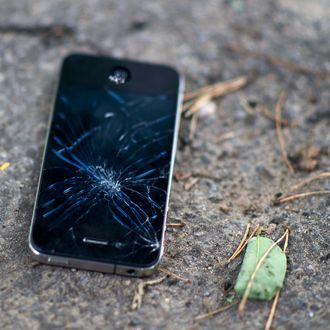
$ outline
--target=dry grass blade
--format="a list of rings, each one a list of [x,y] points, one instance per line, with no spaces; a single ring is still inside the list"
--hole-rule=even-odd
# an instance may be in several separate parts
[[[246,227],[245,231],[241,240],[238,246],[235,250],[233,254],[232,254],[227,261],[227,263],[231,263],[230,262],[235,259],[237,253],[241,248],[245,241],[249,232],[251,226],[249,222]]]
[[[191,284],[193,282],[190,279],[186,278],[185,278],[174,273],[166,269],[162,268],[158,268],[159,271],[167,275],[175,278],[184,282]]]
[[[297,194],[286,196],[279,198],[274,201],[274,205],[277,205],[292,201],[298,199],[309,197],[313,196],[330,194],[330,190],[327,190],[323,191],[313,191]]]
[[[290,190],[290,191],[294,191],[299,189],[303,187],[316,180],[322,179],[328,177],[330,177],[330,172],[324,172],[320,174],[307,179],[302,181],[296,185],[293,186]]]
[[[168,276],[165,276],[154,280],[144,281],[140,281],[137,286],[134,292],[134,294],[131,307],[132,310],[136,310],[140,308],[142,304],[142,300],[144,295],[145,289],[145,287],[152,285],[155,285],[160,283]]]
[[[238,311],[240,314],[244,311],[246,303],[256,275],[262,264],[273,248],[277,245],[288,235],[289,231],[290,230],[286,229],[285,233],[275,242],[271,245],[260,259],[257,264],[255,269],[251,276],[244,293],[241,301],[239,305]]]
[[[265,330],[270,330],[275,314],[281,290],[278,290],[273,301],[269,316],[268,317],[265,327]],[[287,233],[283,249],[283,252],[286,253],[288,245],[289,236],[289,232],[287,232]]]
[[[186,117],[190,117],[192,114],[192,119],[190,125],[190,130],[189,137],[191,141],[194,136],[195,132],[197,128],[198,118],[198,113],[201,108],[210,101],[215,98],[222,96],[226,94],[237,90],[245,86],[248,82],[248,77],[244,76],[230,81],[217,83],[212,85],[205,86],[195,91],[189,92],[185,94],[183,107],[182,111]]]
[[[190,114],[194,114],[195,113],[208,102],[212,99],[212,93],[210,92],[206,94],[200,96],[194,101],[189,109]]]
[[[227,305],[211,312],[199,315],[195,317],[195,321],[199,321],[207,319],[212,317],[220,313],[229,309],[235,305],[237,305],[238,302],[234,302],[234,303]]]
[[[227,263],[229,263],[235,259],[244,249],[245,247],[255,234],[260,230],[260,226],[258,224],[253,230],[246,241],[240,246],[228,260]]]
[[[235,79],[225,82],[221,82],[210,85],[205,86],[195,91],[189,92],[186,93],[184,97],[184,102],[188,101],[206,94],[211,94],[213,98],[215,97],[219,97],[233,91],[235,91],[241,88],[247,84],[249,80],[247,76],[242,76]]]
[[[288,168],[290,173],[294,175],[295,172],[291,163],[288,157],[287,151],[286,150],[286,146],[284,136],[282,130],[282,124],[281,126],[282,118],[282,111],[286,97],[287,96],[285,92],[282,92],[279,97],[278,101],[275,108],[276,118],[276,129],[277,135],[281,150],[282,156],[282,157]]]

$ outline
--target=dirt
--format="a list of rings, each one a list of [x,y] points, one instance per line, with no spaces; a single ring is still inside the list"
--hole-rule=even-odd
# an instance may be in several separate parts
[[[263,329],[270,309],[270,303],[249,301],[244,316],[239,316],[235,306],[207,320],[195,321],[196,316],[226,305],[231,298],[242,257],[225,267],[225,262],[238,244],[248,222],[270,228],[268,237],[277,239],[288,226],[291,230],[288,252],[288,271],[273,324],[276,329],[327,329],[330,320],[329,247],[330,195],[319,195],[273,206],[274,199],[289,193],[290,188],[301,180],[329,170],[330,164],[330,71],[329,52],[330,9],[326,0],[265,1],[261,0],[191,1],[111,1],[35,0],[23,1],[0,1],[0,165],[10,161],[10,166],[0,172],[0,329]],[[141,308],[132,311],[132,300],[140,279],[34,264],[29,257],[27,241],[52,96],[61,59],[70,52],[102,53],[115,56],[170,64],[179,69],[186,78],[187,90],[245,75],[254,78],[244,89],[213,101],[212,111],[202,111],[193,139],[189,139],[190,119],[182,121],[170,207],[169,222],[185,225],[168,227],[165,252],[161,267],[191,281],[184,281],[171,276],[155,285],[145,286]],[[263,104],[272,112],[282,90],[288,94],[283,111],[283,118],[296,125],[284,125],[283,132],[289,159],[295,171],[292,175],[283,161],[273,120],[260,112],[247,113],[239,100],[243,97],[253,109]],[[304,187],[300,191],[330,190],[330,178],[324,178]],[[164,273],[158,272],[151,279],[163,278]]]

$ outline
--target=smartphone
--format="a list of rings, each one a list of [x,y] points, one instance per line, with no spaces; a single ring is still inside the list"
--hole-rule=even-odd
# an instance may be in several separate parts
[[[178,73],[170,67],[127,60],[81,54],[74,54],[67,57],[63,62],[51,117],[29,238],[29,246],[35,259],[43,263],[135,276],[151,275],[156,268],[162,255],[169,198],[178,131],[183,88],[183,82]]]

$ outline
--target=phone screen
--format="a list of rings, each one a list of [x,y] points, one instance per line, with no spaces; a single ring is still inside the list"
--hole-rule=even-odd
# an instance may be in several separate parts
[[[67,58],[63,65],[48,139],[36,206],[34,223],[31,237],[34,246],[37,250],[48,254],[145,267],[153,264],[159,257],[162,242],[170,176],[176,117],[179,79],[175,71],[165,67],[126,61],[120,61],[90,56],[75,55]],[[122,85],[116,85],[107,78],[112,68],[119,65],[127,67],[130,74],[128,82]]]

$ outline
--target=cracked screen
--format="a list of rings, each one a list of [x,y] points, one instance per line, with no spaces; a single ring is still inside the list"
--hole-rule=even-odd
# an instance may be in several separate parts
[[[131,81],[122,86],[116,86],[107,81],[106,76],[110,67],[114,65],[111,60],[105,58],[101,61],[93,57],[77,55],[66,60],[62,70],[48,142],[37,203],[33,233],[33,243],[39,251],[56,255],[129,265],[148,266],[156,262],[159,257],[162,241],[168,192],[177,103],[178,85],[178,78],[174,71],[166,68],[129,62],[124,64],[131,70]],[[163,83],[154,85],[160,73],[163,73]]]

